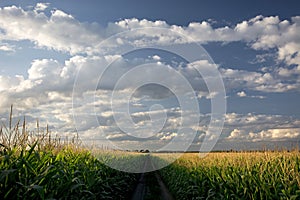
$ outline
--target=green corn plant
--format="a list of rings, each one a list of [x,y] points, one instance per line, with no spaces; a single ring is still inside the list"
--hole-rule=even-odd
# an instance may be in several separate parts
[[[17,121],[15,125],[12,123],[13,119],[11,106],[8,125],[2,124],[0,128],[0,199],[128,199],[130,194],[134,188],[138,175],[118,171],[110,168],[103,163],[90,152],[79,145],[78,136],[67,142],[62,140],[58,137],[52,137],[47,125],[46,130],[41,130],[38,119],[35,131],[29,131],[24,117],[23,124]],[[137,155],[130,157],[124,157],[121,159],[139,159]]]
[[[300,155],[298,151],[293,152],[269,152],[261,153],[257,152],[245,153],[212,153],[206,157],[200,159],[197,154],[186,154],[182,157],[172,164],[160,170],[161,175],[175,198],[182,199],[299,199],[300,191],[299,176],[300,178],[299,159]]]

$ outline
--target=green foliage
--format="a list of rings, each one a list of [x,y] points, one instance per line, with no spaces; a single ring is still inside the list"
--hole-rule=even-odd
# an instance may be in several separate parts
[[[107,166],[94,157],[90,152],[78,146],[74,140],[70,143],[61,143],[57,138],[52,139],[47,127],[46,132],[42,133],[37,121],[37,129],[33,132],[28,132],[24,118],[23,125],[19,128],[19,122],[13,126],[12,121],[12,107],[8,128],[4,124],[0,129],[0,199],[128,199],[131,192],[134,188],[137,178],[137,174],[131,174],[115,170]]]
[[[160,172],[168,186],[170,190],[177,199],[300,199],[300,167],[299,153],[285,153],[238,153],[232,154],[226,153],[212,154],[203,159],[201,159],[195,155],[188,155],[184,156],[173,164],[161,170]]]
[[[79,152],[74,152],[74,150],[66,148],[55,154],[49,151],[41,152],[34,150],[36,143],[30,149],[19,153],[12,151],[1,152],[0,163],[0,199],[88,199],[125,199],[127,195],[131,191],[136,180],[137,176],[111,169],[96,159],[89,153],[85,151]]]

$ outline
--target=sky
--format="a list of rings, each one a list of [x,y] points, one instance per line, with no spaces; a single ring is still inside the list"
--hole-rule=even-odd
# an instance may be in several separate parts
[[[35,1],[5,0],[0,2],[0,119],[2,124],[7,124],[10,105],[14,106],[14,119],[17,120],[25,116],[30,126],[34,128],[37,118],[44,127],[48,124],[53,134],[62,137],[72,137],[77,134],[84,143],[123,149],[180,150],[211,150],[279,148],[291,148],[299,145],[300,133],[300,10],[298,1],[244,1],[230,0],[225,2],[215,0],[193,1],[115,1],[90,0],[84,1]]]

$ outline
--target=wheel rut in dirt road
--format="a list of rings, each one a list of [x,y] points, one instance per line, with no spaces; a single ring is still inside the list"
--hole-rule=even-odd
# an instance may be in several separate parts
[[[146,161],[145,159],[144,169],[145,173],[142,173],[139,180],[133,195],[131,199],[134,200],[150,200],[154,199],[159,200],[172,200],[174,199],[166,186],[163,182],[160,176],[158,171],[153,171],[154,167],[152,161],[151,163],[150,155],[148,155]]]

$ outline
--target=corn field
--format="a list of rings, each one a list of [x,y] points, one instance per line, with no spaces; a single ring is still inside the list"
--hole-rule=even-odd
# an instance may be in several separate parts
[[[164,154],[160,153],[156,154],[97,150],[95,152],[82,148],[78,139],[74,138],[69,142],[56,137],[52,138],[47,126],[43,131],[39,126],[38,120],[35,131],[29,131],[25,119],[12,125],[12,107],[9,124],[0,126],[0,199],[131,199],[137,185],[141,182],[139,178],[142,174],[128,173],[113,169],[107,166],[122,164],[125,170],[132,171],[131,169],[142,169],[147,160],[155,165],[161,165],[170,161],[175,154]],[[182,200],[187,199],[300,199],[300,154],[298,150],[291,152],[261,152],[211,153],[202,159],[196,153],[186,153],[174,162],[158,171],[144,174],[144,185],[145,191],[143,199],[163,199],[161,193],[166,193],[166,189],[162,192],[160,184],[164,184],[174,199]],[[159,174],[160,178],[156,178]]]
[[[160,171],[160,173],[169,189],[177,199],[300,199],[300,156],[299,152],[249,152],[247,153],[212,153],[204,158],[199,158],[198,154],[185,154],[179,159],[172,164]]]
[[[10,114],[9,126],[2,125],[0,129],[0,199],[128,199],[132,191],[138,178],[136,174],[131,174],[115,170],[108,167],[97,159],[88,151],[80,147],[74,138],[71,142],[62,141],[58,138],[51,138],[47,127],[44,132],[40,132],[38,122],[35,133],[27,130],[25,118],[21,125],[19,120],[14,126],[12,123],[12,114]],[[121,158],[125,160],[131,158]]]

